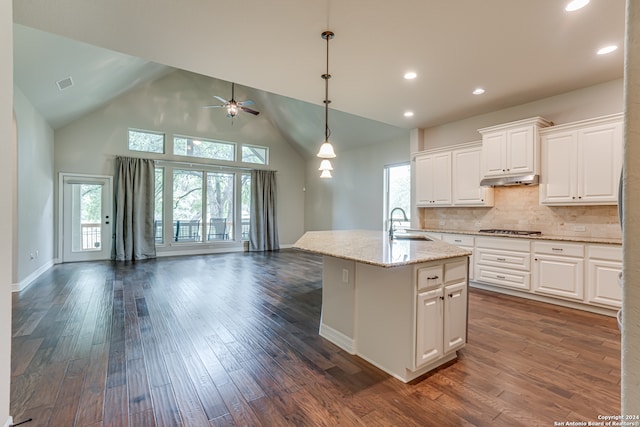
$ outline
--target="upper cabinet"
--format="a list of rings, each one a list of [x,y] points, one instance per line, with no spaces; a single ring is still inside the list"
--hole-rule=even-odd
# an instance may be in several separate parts
[[[617,204],[618,190],[623,154],[623,114],[618,114],[552,127],[541,131],[542,170],[540,184],[540,203],[547,205],[613,205]]]
[[[480,186],[480,182],[482,178],[482,145],[479,143],[456,149],[452,151],[452,169],[453,205],[458,206],[493,206],[494,200],[494,192],[493,188]]]
[[[492,177],[502,177],[533,174],[539,174],[539,128],[549,127],[552,123],[540,117],[533,118],[485,128],[478,130],[482,135],[483,176],[487,178]]]
[[[481,187],[480,185],[482,166],[482,147],[480,142],[458,145],[445,149],[421,152],[415,155],[415,173],[416,181],[415,186],[416,206],[421,207],[468,206],[493,206],[493,188]]]
[[[416,204],[423,207],[430,206],[442,206],[451,205],[451,151],[431,153],[423,153],[416,155],[415,159],[416,181],[415,189],[416,199]]]

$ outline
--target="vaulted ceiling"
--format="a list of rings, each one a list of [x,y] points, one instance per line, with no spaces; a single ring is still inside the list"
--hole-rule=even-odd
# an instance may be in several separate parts
[[[382,0],[305,1],[285,0],[226,2],[197,0],[144,2],[122,0],[68,1],[22,0],[14,2],[16,81],[35,106],[46,111],[54,127],[62,125],[100,101],[124,91],[138,83],[177,68],[240,84],[249,96],[266,100],[270,109],[288,111],[294,121],[297,113],[322,111],[326,45],[320,34],[328,28],[337,34],[330,44],[330,94],[332,114],[352,132],[366,132],[371,124],[372,135],[403,133],[408,129],[429,127],[619,78],[623,76],[624,0],[593,0],[583,9],[569,13],[563,9],[568,1],[550,0],[523,1],[503,0],[404,0],[393,2]],[[83,90],[79,98],[60,101],[55,82],[70,75]],[[596,55],[597,49],[614,43],[620,49],[607,55]],[[417,79],[407,81],[402,77],[407,70],[417,73]],[[487,91],[478,96],[471,94],[477,86]],[[413,117],[404,117],[405,111],[413,111]]]

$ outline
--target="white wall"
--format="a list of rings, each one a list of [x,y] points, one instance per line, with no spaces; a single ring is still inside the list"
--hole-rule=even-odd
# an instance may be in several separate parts
[[[115,155],[143,157],[201,163],[206,163],[206,159],[132,152],[127,149],[127,137],[128,127],[166,133],[168,147],[174,134],[269,146],[270,150],[270,163],[266,168],[277,170],[279,235],[281,245],[293,244],[304,232],[303,216],[304,206],[304,159],[291,146],[269,120],[267,111],[262,111],[259,116],[242,114],[233,120],[225,117],[225,112],[220,109],[203,109],[204,105],[219,104],[212,95],[225,95],[231,90],[228,83],[185,71],[177,71],[155,81],[148,83],[117,98],[105,106],[62,128],[55,130],[54,171],[56,175],[61,172],[107,175],[115,175]]]
[[[8,425],[11,421],[9,412],[10,398],[11,318],[11,289],[14,252],[14,238],[16,202],[16,132],[13,122],[13,75],[12,2],[3,0],[0,4],[0,143],[2,155],[0,157],[0,175],[3,183],[0,187],[0,199],[4,205],[0,212],[0,269],[0,425]]]
[[[332,160],[334,170],[332,179],[320,179],[318,168],[320,159],[312,159],[307,162],[307,176],[305,230],[362,229],[383,230],[383,173],[385,165],[409,161],[409,130],[405,138],[337,153],[337,157]]]
[[[619,79],[600,84],[513,107],[477,116],[435,127],[424,129],[422,150],[436,148],[473,141],[482,139],[477,129],[536,116],[541,116],[557,124],[561,124],[622,112],[624,107],[623,102],[623,79]]]
[[[23,288],[40,273],[53,265],[53,250],[54,246],[53,233],[54,228],[53,217],[53,148],[54,134],[52,129],[24,95],[18,87],[14,86],[14,108],[17,120],[18,133],[18,237],[16,259],[18,265],[13,278],[14,290]]]

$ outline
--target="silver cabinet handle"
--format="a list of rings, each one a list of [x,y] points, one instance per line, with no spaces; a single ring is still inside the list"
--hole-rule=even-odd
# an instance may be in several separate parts
[[[497,261],[506,261],[506,259],[504,258],[497,258]]]
[[[437,274],[436,276],[428,277],[427,276],[427,280],[434,280],[439,278],[439,277]]]
[[[552,248],[552,251],[561,252],[563,251],[563,248]]]

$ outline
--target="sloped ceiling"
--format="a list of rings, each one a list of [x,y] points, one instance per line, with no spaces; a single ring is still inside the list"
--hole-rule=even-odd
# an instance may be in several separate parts
[[[294,127],[306,117],[321,114],[325,88],[320,76],[325,70],[326,42],[319,36],[328,28],[337,35],[330,43],[330,95],[332,111],[345,113],[350,130],[363,141],[369,124],[378,128],[373,137],[382,130],[393,133],[395,129],[425,128],[619,78],[623,75],[624,0],[592,0],[588,6],[574,13],[564,12],[565,1],[541,0],[530,2],[507,0],[405,0],[398,2],[379,0],[311,1],[287,0],[219,2],[193,0],[148,2],[112,0],[50,2],[46,0],[22,0],[14,2],[14,22],[126,55],[113,61],[80,61],[96,79],[89,88],[108,87],[108,81],[97,82],[99,73],[111,77],[127,74],[126,61],[131,61],[131,71],[142,79],[167,71],[157,63],[225,80],[262,91],[271,112],[279,111],[280,126],[293,134],[305,131]],[[41,61],[29,64],[31,69],[48,70],[58,57],[52,48],[37,55]],[[611,55],[597,56],[595,50],[610,43],[621,47]],[[415,71],[419,76],[410,82],[401,78],[405,71]],[[487,90],[481,97],[470,94],[478,86]],[[81,49],[74,48],[65,55],[82,57]],[[16,58],[20,56],[20,39],[16,37]],[[17,70],[16,82],[26,91],[20,76]],[[49,78],[49,86],[66,74]],[[415,113],[410,119],[402,115],[408,109]],[[32,100],[38,95],[26,94]],[[113,88],[106,93],[118,93]]]

